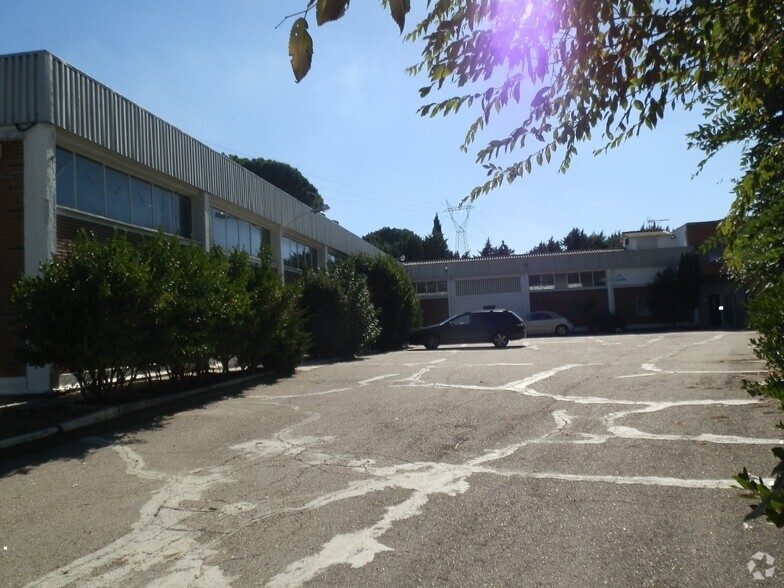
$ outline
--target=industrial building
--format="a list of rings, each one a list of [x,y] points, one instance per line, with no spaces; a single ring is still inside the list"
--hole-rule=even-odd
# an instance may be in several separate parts
[[[683,253],[696,254],[699,260],[700,302],[692,317],[682,322],[681,326],[739,328],[744,326],[743,305],[745,294],[722,274],[721,248],[716,245],[703,252],[703,244],[716,234],[717,221],[686,223],[673,231],[628,232],[623,234],[623,248],[449,260],[409,263],[405,266],[416,287],[423,310],[425,324],[434,324],[459,313],[480,309],[506,308],[524,317],[533,312],[546,310],[558,313],[582,330],[594,328],[610,317],[627,328],[641,329],[661,326],[650,310],[649,287],[657,274],[668,268],[677,268]]]
[[[284,280],[294,279],[307,266],[319,268],[333,260],[356,253],[378,255],[382,252],[314,210],[46,51],[0,56],[0,394],[49,391],[53,376],[48,369],[22,365],[13,358],[17,346],[9,302],[12,286],[22,274],[35,274],[40,266],[84,229],[99,236],[110,234],[116,226],[133,234],[152,235],[158,230],[200,243],[206,250],[215,244],[228,250],[237,247],[257,256],[262,244],[268,244],[273,252],[273,263]]]

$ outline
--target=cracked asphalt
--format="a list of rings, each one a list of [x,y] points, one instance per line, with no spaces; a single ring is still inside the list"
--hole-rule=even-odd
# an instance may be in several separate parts
[[[731,478],[745,466],[754,474],[767,476],[776,463],[769,449],[782,442],[776,403],[747,396],[740,380],[758,377],[763,366],[755,359],[744,332],[689,332],[594,337],[530,338],[499,351],[490,346],[452,346],[429,352],[419,348],[304,369],[288,380],[257,382],[164,410],[144,413],[79,433],[56,445],[4,463],[0,480],[0,586],[21,586],[776,586],[784,579],[784,544],[780,531],[761,521],[744,522],[749,502]]]

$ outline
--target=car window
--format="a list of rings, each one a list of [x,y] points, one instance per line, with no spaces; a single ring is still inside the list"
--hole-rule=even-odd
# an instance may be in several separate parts
[[[450,321],[453,326],[460,326],[469,325],[471,321],[471,314],[465,314],[463,315],[459,315]]]

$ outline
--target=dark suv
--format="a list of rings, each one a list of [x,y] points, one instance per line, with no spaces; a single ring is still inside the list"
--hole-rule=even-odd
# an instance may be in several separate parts
[[[416,329],[409,335],[409,345],[423,345],[428,349],[435,349],[441,344],[470,343],[492,343],[499,348],[506,347],[509,341],[525,338],[526,334],[524,321],[514,312],[507,310],[486,310],[468,312],[457,315],[439,324]]]

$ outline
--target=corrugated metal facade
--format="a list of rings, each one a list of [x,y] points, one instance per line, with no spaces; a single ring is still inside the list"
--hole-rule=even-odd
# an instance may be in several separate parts
[[[39,122],[48,123],[136,162],[229,202],[278,224],[284,225],[313,240],[345,253],[364,252],[375,256],[380,251],[324,216],[308,214],[309,208],[294,198],[263,180],[191,137],[47,52],[0,56],[0,126],[22,125]]]

